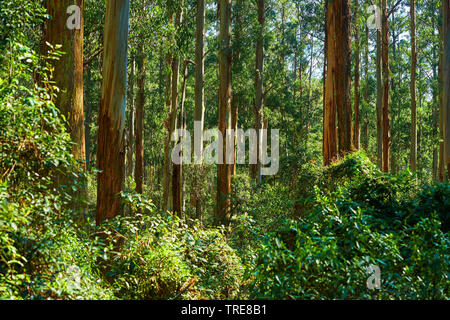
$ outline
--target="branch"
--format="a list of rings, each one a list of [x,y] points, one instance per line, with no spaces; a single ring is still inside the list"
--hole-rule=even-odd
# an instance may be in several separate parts
[[[86,66],[90,64],[99,54],[103,52],[103,48],[99,48],[97,52],[86,61],[84,62],[83,66]]]
[[[396,8],[402,1],[403,0],[398,0],[396,4],[392,7],[388,14],[388,17],[390,17],[390,16]]]

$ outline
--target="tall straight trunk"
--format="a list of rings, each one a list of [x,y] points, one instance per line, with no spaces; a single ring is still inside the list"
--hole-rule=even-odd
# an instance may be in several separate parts
[[[410,0],[410,16],[411,50],[411,78],[410,83],[411,105],[411,128],[410,133],[411,137],[410,154],[410,169],[415,172],[417,169],[417,117],[416,94],[416,70],[417,62],[416,39],[416,27],[415,0]]]
[[[136,105],[135,145],[136,151],[135,179],[136,187],[136,192],[142,195],[143,191],[144,160],[144,117],[145,95],[145,75],[146,71],[145,64],[146,63],[144,46],[142,42],[139,43],[138,50],[137,64],[138,74],[137,85],[138,89]]]
[[[341,157],[351,152],[353,148],[352,112],[351,101],[351,17],[350,0],[335,0],[333,4],[338,17],[335,21],[336,27],[336,43],[335,45],[337,62],[336,67],[336,83],[337,87],[336,104],[338,119],[338,150]]]
[[[231,180],[231,167],[227,162],[227,155],[228,151],[226,130],[231,129],[231,74],[232,66],[231,43],[231,0],[219,0],[219,4],[218,8],[219,12],[219,77],[220,81],[219,88],[219,130],[223,140],[223,158],[219,160],[217,178],[217,222],[223,224],[227,223],[230,217],[230,206]]]
[[[445,170],[444,167],[444,121],[443,96],[443,54],[444,50],[443,43],[443,22],[439,27],[439,69],[438,73],[439,81],[439,137],[440,141],[439,148],[439,161],[438,178],[441,183],[444,181]],[[440,8],[440,20],[443,21],[443,10],[444,2],[442,2]]]
[[[328,48],[328,13],[329,15],[328,8],[328,0],[325,0],[324,11],[324,57],[322,74],[323,88],[322,87],[323,95],[322,93],[323,99],[323,107],[322,105],[323,110],[322,114],[323,130],[322,150],[323,158],[323,164],[327,166],[330,162],[329,146],[329,142],[326,138],[326,133],[329,133],[325,125],[327,117],[330,113],[326,113],[327,103],[326,95],[327,91],[326,92],[327,85],[326,87],[327,81],[327,70]],[[300,70],[300,84],[301,82],[301,68]]]
[[[382,49],[383,71],[383,102],[382,106],[383,114],[382,120],[383,134],[383,161],[382,172],[389,172],[389,165],[390,143],[391,145],[390,136],[389,111],[389,103],[390,95],[389,91],[390,87],[389,55],[389,24],[388,19],[387,0],[382,0]]]
[[[354,111],[355,109],[354,124],[354,146],[358,151],[360,148],[360,127],[361,129],[360,122],[360,34],[359,11],[359,5],[358,0],[355,0],[355,19],[356,31],[355,40],[356,44],[355,61],[355,70],[354,91],[355,89],[354,96],[355,106]]]
[[[335,144],[336,138],[335,128],[336,110],[338,118],[339,155],[342,156],[352,151],[353,147],[352,128],[352,113],[350,97],[351,81],[351,23],[350,0],[337,0],[332,2],[328,3],[328,44],[327,53],[328,69],[325,99],[326,103],[324,113],[324,164],[327,165],[336,158],[336,148]]]
[[[433,139],[438,138],[439,118],[438,114],[439,104],[439,80],[438,76],[439,60],[438,55],[439,43],[438,46],[433,45],[433,80],[435,81],[435,85],[433,87],[433,106],[432,110],[433,118]],[[432,175],[433,182],[438,182],[438,156],[439,150],[437,146],[438,145],[434,145],[433,150]],[[433,35],[435,35],[436,27],[436,17],[433,17],[432,21]]]
[[[204,119],[205,108],[204,85],[204,67],[205,25],[205,0],[198,0],[197,3],[196,26],[196,37],[195,60],[195,102],[194,121],[200,123],[200,131],[199,148],[193,151],[196,163],[200,163],[200,166],[203,158],[203,141]],[[194,183],[195,185],[195,204],[197,217],[201,216],[202,205],[199,193],[199,176],[196,174]]]
[[[305,141],[304,145],[307,150],[309,137],[310,123],[311,119],[310,119],[312,100],[312,79],[314,51],[314,41],[312,37],[311,36],[310,49],[310,64],[309,68],[308,85],[309,86],[308,91],[308,96],[306,112],[305,131]]]
[[[369,104],[369,66],[370,62],[369,57],[369,28],[367,24],[366,23],[365,30],[365,82],[364,97],[365,105],[368,106]],[[362,138],[363,147],[366,152],[368,152],[369,144],[369,119],[367,116],[364,122]]]
[[[254,126],[257,133],[257,163],[253,165],[252,173],[253,173],[258,183],[261,183],[261,166],[262,162],[261,155],[262,139],[261,130],[263,127],[263,93],[264,71],[264,39],[265,17],[265,0],[258,0],[257,3],[259,30],[258,30],[256,47],[255,84],[255,96],[254,119]]]
[[[444,2],[443,8],[444,12],[443,17],[443,46],[444,50],[443,55],[443,109],[444,131],[444,156],[445,166],[447,170],[447,174],[446,179],[448,179],[450,172],[450,124],[449,126],[450,118],[450,51],[450,0],[443,0]]]
[[[72,153],[82,168],[86,168],[86,156],[84,118],[83,91],[83,49],[84,17],[83,13],[84,7],[84,0],[47,0],[46,5],[47,13],[52,17],[43,25],[43,37],[41,51],[42,55],[47,55],[49,48],[46,43],[47,42],[53,45],[58,44],[62,46],[59,50],[65,53],[59,59],[52,62],[54,69],[54,79],[55,84],[60,90],[55,99],[55,104],[67,120],[67,130],[75,144],[72,147]],[[68,7],[75,3],[80,9],[80,22],[79,27],[72,30],[68,28],[67,23],[68,16],[67,11]]]
[[[167,131],[166,136],[164,147],[164,157],[163,180],[163,189],[162,208],[165,212],[168,208],[169,202],[170,184],[171,174],[170,176],[171,164],[170,150],[171,142],[171,136],[172,132],[171,127],[171,117],[173,112],[172,97],[172,87],[174,86],[171,74],[171,72],[167,72],[166,79],[166,104],[168,115],[165,123],[165,127]],[[174,59],[172,54],[168,53],[166,56],[166,64],[168,68],[172,69],[172,65]],[[169,13],[170,20],[170,24],[175,25],[175,14]]]
[[[376,67],[377,89],[376,111],[377,119],[377,164],[379,169],[382,170],[382,162],[383,156],[382,152],[383,148],[382,140],[383,136],[382,121],[382,115],[383,93],[383,83],[382,76],[383,78],[382,61],[382,51],[381,30],[377,28],[377,37],[376,60]]]
[[[182,162],[178,164],[173,164],[172,196],[173,204],[173,209],[174,213],[181,217],[182,213],[182,176]],[[188,62],[184,60],[183,67],[183,73],[182,92],[180,105],[180,109],[178,113],[177,128],[178,130],[182,130],[184,127],[184,108],[186,92],[187,81],[188,73]],[[177,143],[181,144],[182,137],[178,137]],[[182,158],[182,154],[180,154],[181,160]]]
[[[135,148],[134,149],[135,144],[134,142],[135,136],[135,104],[134,93],[135,71],[135,58],[133,55],[131,63],[131,70],[129,79],[128,84],[129,82],[129,88],[128,92],[130,109],[129,112],[128,145],[127,158],[127,176],[133,176],[134,167],[133,162],[133,156]]]
[[[179,54],[175,54],[172,63],[172,96],[171,94],[172,102],[171,101],[172,108],[172,112],[170,115],[170,132],[172,133],[176,130],[178,121],[177,117],[179,106],[178,86],[179,84],[180,60]],[[172,199],[171,203],[172,207],[171,208],[176,214],[181,215],[181,210],[179,205],[181,192],[179,192],[179,185],[178,180],[181,181],[181,176],[177,176],[178,172],[174,173],[175,166],[172,164],[172,170],[171,179],[172,183],[171,196],[168,197]],[[183,18],[183,9],[184,1],[182,0],[178,9],[176,16],[175,25],[175,29],[178,30],[181,25]],[[170,145],[172,146],[175,144],[171,143]],[[175,209],[174,205],[178,206]]]
[[[233,63],[233,68],[232,73],[236,78],[240,78],[242,71],[242,64],[241,57],[243,25],[242,20],[244,7],[243,6],[243,0],[237,0],[236,9],[235,27],[234,28],[235,32],[233,36],[235,45],[234,43],[233,47],[235,48],[234,52]],[[241,101],[241,92],[234,91],[234,96],[233,96],[231,109],[232,113],[232,122],[231,126],[237,133],[238,126],[238,122],[239,108]],[[231,169],[231,174],[233,177],[236,173],[237,161],[237,135],[235,135],[233,143],[234,153],[234,162]]]
[[[104,43],[101,100],[98,118],[99,125],[98,140],[97,165],[100,171],[98,175],[97,202],[96,224],[100,224],[106,219],[110,219],[121,213],[121,202],[119,194],[122,190],[124,177],[125,145],[124,141],[125,133],[125,121],[127,66],[128,30],[129,16],[129,0],[109,0],[106,4],[104,35]]]
[[[326,0],[326,9],[327,13],[326,26],[326,40],[325,52],[327,64],[327,70],[325,84],[324,108],[323,121],[323,162],[324,166],[328,166],[333,161],[337,158],[336,120],[336,92],[337,94],[336,79],[337,75],[336,70],[337,59],[336,54],[336,33],[335,20],[338,19],[333,4]]]

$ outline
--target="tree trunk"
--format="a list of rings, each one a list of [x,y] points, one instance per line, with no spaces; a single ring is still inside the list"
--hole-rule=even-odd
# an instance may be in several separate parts
[[[137,81],[138,91],[136,105],[135,145],[136,151],[135,179],[136,187],[136,192],[142,195],[143,191],[144,160],[144,118],[145,96],[145,72],[146,74],[145,63],[146,63],[144,46],[141,39],[141,41],[138,46],[138,55],[137,59],[138,77]]]
[[[230,206],[231,178],[231,166],[226,163],[228,150],[227,145],[226,132],[231,126],[231,69],[232,65],[231,44],[231,0],[219,0],[219,34],[219,77],[220,81],[219,88],[219,130],[223,140],[223,157],[218,165],[217,184],[217,222],[223,224],[227,223],[230,217]]]
[[[365,37],[366,35],[365,42],[365,82],[364,97],[365,105],[368,106],[369,104],[369,63],[370,65],[369,56],[369,29],[366,23],[365,30]],[[366,118],[364,122],[362,138],[363,142],[363,147],[366,152],[368,152],[369,146],[369,117],[364,117]]]
[[[433,80],[435,81],[435,85],[433,87],[433,106],[432,110],[433,116],[433,139],[438,138],[439,134],[438,132],[439,128],[439,118],[438,114],[439,104],[439,90],[440,84],[438,75],[439,61],[438,54],[439,44],[438,42],[438,46],[433,45]],[[439,151],[438,146],[434,143],[433,150],[432,175],[433,182],[438,182],[438,157]],[[436,17],[433,17],[432,21],[433,31],[433,35],[436,29]]]
[[[443,51],[444,53],[443,38],[443,22],[439,27],[439,69],[438,73],[439,81],[439,137],[440,141],[439,146],[439,162],[438,177],[441,184],[444,180],[445,171],[444,164],[444,113],[443,102],[443,72],[444,58]],[[440,16],[443,21],[443,13],[444,1],[442,1],[440,8]]]
[[[376,63],[377,91],[376,111],[377,117],[377,164],[379,169],[382,170],[382,162],[383,156],[382,152],[383,148],[382,140],[383,136],[382,121],[382,115],[383,93],[383,83],[382,78],[383,74],[382,65],[382,51],[381,30],[378,28],[377,33]]]
[[[355,63],[355,79],[354,83],[355,97],[354,96],[355,104],[355,108],[354,129],[354,146],[358,151],[360,148],[360,127],[361,129],[360,122],[360,34],[359,11],[359,5],[358,0],[355,0],[355,19],[356,31],[355,40],[356,44]]]
[[[327,63],[327,68],[325,90],[325,95],[324,99],[325,103],[324,107],[323,132],[323,160],[324,166],[328,166],[331,162],[335,160],[337,156],[336,133],[336,94],[337,90],[336,83],[336,65],[337,61],[336,54],[336,45],[335,40],[336,36],[335,21],[337,19],[333,4],[326,0],[326,9],[327,13],[326,26],[326,40],[325,52]]]
[[[182,211],[182,162],[179,164],[173,164],[173,178],[172,182],[173,206],[174,213],[178,215],[181,219]],[[185,101],[186,91],[188,72],[188,62],[184,60],[183,67],[183,73],[182,94],[181,98],[180,109],[178,113],[177,129],[181,131],[184,127],[184,105]],[[183,137],[178,137],[177,143],[181,144]],[[182,157],[182,153],[180,153],[180,157]]]
[[[234,54],[233,61],[232,72],[233,76],[239,79],[242,73],[242,63],[241,59],[242,41],[242,36],[243,26],[242,19],[244,7],[243,6],[243,0],[237,0],[236,9],[237,13],[236,14],[234,41],[233,47],[235,48],[233,54]],[[232,123],[231,125],[237,134],[238,125],[239,105],[240,107],[242,93],[236,89],[233,96],[231,109],[232,111]],[[233,177],[236,173],[237,161],[237,156],[236,152],[237,148],[237,135],[235,135],[233,143],[234,153],[234,162],[231,169],[232,170],[231,174]]]
[[[133,55],[131,65],[131,69],[129,81],[129,89],[128,91],[130,108],[129,115],[128,149],[127,154],[127,162],[128,166],[127,171],[127,175],[131,177],[133,174],[134,169],[133,162],[133,156],[135,148],[134,149],[135,129],[135,101],[134,97],[135,65],[135,59]]]
[[[255,176],[257,183],[261,183],[261,165],[262,161],[261,156],[262,138],[261,131],[263,127],[263,102],[262,104],[263,96],[264,70],[264,39],[265,17],[265,0],[258,0],[257,3],[259,29],[257,35],[255,69],[255,96],[254,119],[254,126],[257,133],[257,163],[252,165],[253,167],[252,172]]]
[[[337,15],[335,20],[336,28],[336,42],[335,46],[337,62],[336,67],[336,77],[335,81],[337,85],[336,106],[338,117],[338,129],[339,155],[342,157],[349,153],[353,150],[352,121],[351,92],[351,17],[350,0],[337,0],[333,2],[335,11]]]
[[[106,219],[110,219],[121,213],[121,202],[119,194],[122,190],[124,178],[125,144],[124,146],[125,126],[126,91],[127,65],[128,27],[129,17],[129,0],[109,0],[106,5],[104,36],[104,43],[101,100],[98,119],[99,123],[97,165],[100,172],[98,176],[96,224],[100,224]]]
[[[383,114],[382,120],[383,134],[383,161],[382,172],[389,172],[390,137],[389,110],[389,103],[390,95],[389,91],[390,85],[389,57],[389,26],[388,19],[387,0],[382,0],[382,49],[383,71],[383,102],[382,106]]]
[[[450,171],[450,127],[449,123],[450,111],[450,45],[450,0],[443,0],[444,2],[443,8],[444,12],[443,19],[443,46],[444,50],[443,55],[443,109],[444,131],[444,158],[445,164],[447,171],[447,175],[446,177],[447,181]]]
[[[76,0],[75,3],[80,9],[80,24],[78,30],[76,26],[74,30],[68,29],[67,22],[68,17],[67,12],[68,7],[74,4],[74,1],[64,0],[48,0],[46,3],[47,13],[52,17],[44,25],[42,46],[41,51],[43,55],[47,55],[48,49],[47,42],[53,45],[59,44],[63,46],[58,51],[66,52],[58,60],[53,62],[55,85],[60,89],[59,93],[55,99],[55,104],[68,121],[67,125],[67,129],[74,143],[72,148],[72,152],[76,160],[85,168],[85,141],[84,118],[83,93],[83,39],[84,21],[83,16],[84,4],[84,0]]]
[[[166,104],[168,115],[166,120],[165,125],[167,132],[164,148],[164,158],[163,181],[163,189],[162,208],[164,212],[168,209],[169,201],[170,185],[171,177],[170,173],[171,165],[170,149],[171,143],[171,136],[172,132],[171,127],[171,117],[173,112],[172,97],[172,87],[174,86],[171,74],[172,73],[168,72],[166,78]],[[174,58],[170,52],[166,56],[166,63],[168,68],[172,68]],[[175,16],[173,13],[169,13],[170,19],[170,24],[175,24]]]
[[[410,169],[415,172],[417,169],[417,119],[416,94],[416,67],[417,63],[416,40],[416,27],[415,0],[410,0],[410,13],[411,51],[411,79],[410,83],[411,105],[411,130],[410,132],[411,136],[410,155]]]
[[[202,166],[203,152],[203,141],[204,119],[205,108],[204,87],[204,63],[205,19],[205,0],[198,0],[197,3],[196,28],[196,37],[195,60],[195,102],[194,121],[200,123],[200,136],[197,150],[194,150],[194,162]],[[200,217],[202,210],[202,199],[200,199],[199,186],[199,175],[195,175],[194,180],[195,198],[196,216]]]

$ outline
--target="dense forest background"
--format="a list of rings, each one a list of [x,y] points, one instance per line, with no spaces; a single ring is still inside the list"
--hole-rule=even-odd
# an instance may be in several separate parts
[[[0,299],[449,299],[449,225],[450,203],[449,171],[450,0],[216,0],[178,0],[36,1],[0,0]],[[257,129],[256,163],[238,164],[195,163],[213,139],[191,154],[193,164],[172,162],[172,148],[184,141],[182,136],[171,137],[175,129],[190,131],[194,140],[195,123],[199,123],[202,142],[205,130],[217,128],[224,138],[226,129]],[[279,129],[279,167],[276,175],[264,175],[261,129]],[[236,158],[237,139],[230,145],[223,138],[223,160],[228,150]],[[269,133],[268,153],[273,156],[276,148]]]

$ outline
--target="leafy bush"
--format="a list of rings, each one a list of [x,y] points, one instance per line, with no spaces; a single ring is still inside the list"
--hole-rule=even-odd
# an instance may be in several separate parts
[[[409,176],[402,175],[390,177],[379,172],[368,163],[364,156],[355,154],[318,175],[324,180],[318,180],[319,185],[330,176],[335,176],[334,183],[327,188],[315,186],[310,190],[302,190],[301,194],[313,194],[306,203],[310,204],[309,211],[306,205],[299,220],[288,220],[275,231],[267,234],[259,249],[252,281],[252,297],[275,299],[372,299],[448,299],[450,294],[448,285],[450,257],[448,233],[441,231],[440,209],[448,200],[448,186],[439,185],[426,189],[416,197],[410,197]],[[368,290],[366,283],[369,277],[365,270],[373,264],[381,268],[382,290]],[[340,179],[341,185],[335,184]],[[416,219],[405,219],[412,216]]]

